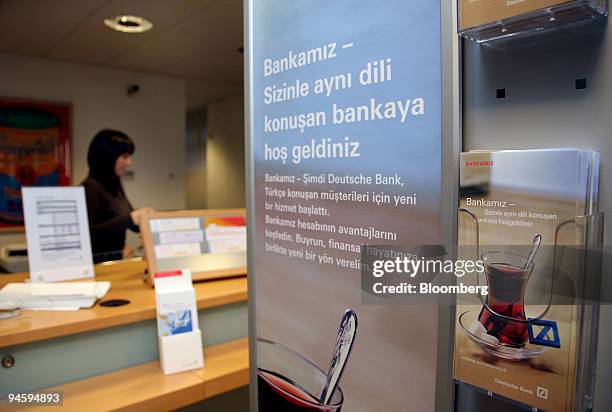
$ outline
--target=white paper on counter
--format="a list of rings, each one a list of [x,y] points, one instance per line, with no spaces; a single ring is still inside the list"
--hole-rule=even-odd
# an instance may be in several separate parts
[[[90,278],[94,277],[92,253],[84,189],[83,187],[23,187],[22,195],[28,253],[28,258],[30,273],[30,279],[34,282],[52,282],[83,278]]]

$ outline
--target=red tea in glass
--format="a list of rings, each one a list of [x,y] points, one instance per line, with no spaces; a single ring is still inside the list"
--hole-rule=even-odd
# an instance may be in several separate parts
[[[514,321],[497,316],[488,307],[483,307],[479,315],[479,320],[486,330],[486,333],[498,339],[500,345],[515,348],[523,348],[528,340],[528,334],[527,323],[521,322],[526,320],[524,301],[526,286],[530,275],[533,269],[533,262],[526,268],[522,267],[527,259],[521,256],[508,253],[491,252],[482,256],[488,287],[487,304],[496,313],[518,320]]]
[[[258,369],[258,391],[259,411],[270,411],[303,412],[301,411],[323,412],[340,411],[340,408],[322,406],[319,401],[305,390],[300,388],[288,379],[271,372]]]
[[[257,371],[258,391],[258,404],[260,412],[340,412],[343,401],[343,395],[341,390],[337,389],[333,395],[329,405],[322,405],[319,397],[322,392],[326,382],[327,376],[317,365],[302,355],[283,345],[259,337],[257,341],[258,367]]]

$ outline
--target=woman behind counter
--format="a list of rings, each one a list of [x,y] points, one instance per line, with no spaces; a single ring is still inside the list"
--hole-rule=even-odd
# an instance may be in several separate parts
[[[82,183],[85,189],[94,263],[111,260],[121,259],[124,254],[126,230],[139,231],[138,227],[142,214],[152,212],[151,208],[134,209],[125,195],[121,182],[121,178],[132,164],[132,156],[135,150],[135,146],[132,140],[124,133],[116,130],[104,129],[97,133],[89,146],[88,155],[89,175]]]

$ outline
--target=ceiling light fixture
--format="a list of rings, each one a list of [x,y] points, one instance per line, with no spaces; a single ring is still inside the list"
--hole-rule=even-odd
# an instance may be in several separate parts
[[[142,17],[129,15],[118,15],[111,18],[105,19],[104,22],[105,25],[113,30],[125,33],[142,33],[151,30],[153,26],[152,22]]]

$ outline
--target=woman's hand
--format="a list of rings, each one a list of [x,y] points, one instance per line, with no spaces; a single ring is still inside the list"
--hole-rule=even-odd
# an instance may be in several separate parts
[[[123,258],[125,259],[132,258],[135,256],[135,252],[134,248],[128,245],[126,245],[123,250]]]
[[[146,207],[145,207],[133,210],[130,214],[132,220],[135,225],[139,226],[141,221],[141,218],[143,215],[155,212],[154,208]]]

